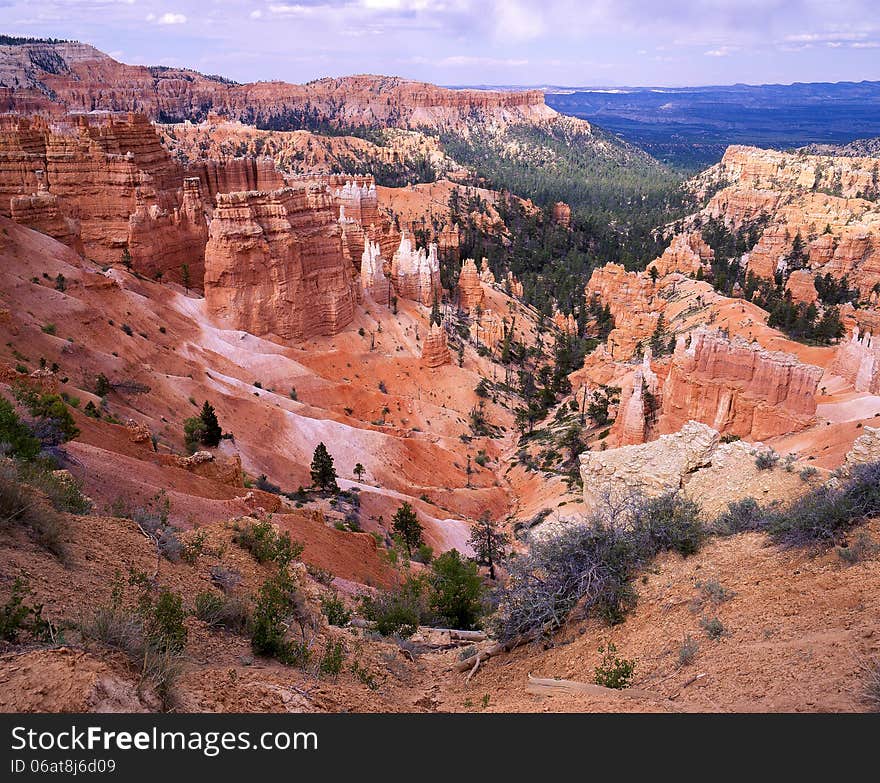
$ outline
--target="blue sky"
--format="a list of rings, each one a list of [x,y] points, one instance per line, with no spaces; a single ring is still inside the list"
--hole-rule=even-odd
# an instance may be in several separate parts
[[[593,86],[684,85],[880,79],[880,17],[876,0],[691,0],[268,0],[0,0],[0,29],[7,34],[72,38],[88,42],[126,63],[185,66],[243,81],[274,79],[301,82],[320,77],[360,73],[394,74],[444,84],[570,85]]]

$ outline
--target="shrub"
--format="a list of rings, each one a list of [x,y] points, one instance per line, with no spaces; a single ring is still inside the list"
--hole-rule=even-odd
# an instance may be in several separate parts
[[[22,481],[37,489],[45,495],[55,510],[80,515],[90,513],[92,502],[82,493],[82,484],[69,474],[64,471],[56,472],[41,464],[33,463],[19,466],[19,476]]]
[[[94,393],[100,397],[105,397],[113,389],[108,378],[102,372],[95,378],[95,386]]]
[[[431,563],[433,559],[433,548],[424,543],[419,546],[413,557],[413,560],[427,565]]]
[[[767,527],[776,542],[788,546],[811,546],[826,547],[838,540],[850,529],[866,519],[880,515],[880,461],[855,466],[848,477],[842,480],[838,488],[826,485],[814,489],[795,501],[784,510],[773,514]]]
[[[337,595],[321,597],[321,610],[330,625],[341,627],[346,626],[349,622],[351,618],[351,611],[347,609],[344,603]]]
[[[642,538],[640,545],[647,557],[652,557],[659,552],[673,550],[685,556],[698,552],[705,535],[704,527],[700,517],[699,505],[677,493],[669,493],[656,498],[645,499],[635,502],[633,517],[633,531]]]
[[[43,442],[54,444],[65,442],[78,436],[79,432],[72,415],[68,409],[62,397],[58,394],[40,393],[32,389],[19,385],[14,390],[15,398],[29,410],[30,415],[38,419],[37,429],[43,432],[38,434]]]
[[[716,640],[725,634],[726,630],[722,622],[716,617],[710,619],[703,617],[700,621],[700,625],[708,637],[713,640]]]
[[[800,471],[799,476],[804,482],[808,482],[816,476],[818,472],[816,468],[812,466],[806,466]]]
[[[195,599],[195,615],[212,628],[222,628],[234,633],[243,633],[247,630],[250,619],[250,609],[246,602],[238,598],[221,595],[207,591],[198,593]]]
[[[630,686],[633,678],[636,664],[635,660],[621,658],[616,655],[617,649],[613,643],[609,642],[606,646],[599,646],[598,651],[603,654],[601,662],[595,669],[594,682],[598,685],[615,689],[623,689]]]
[[[694,661],[699,650],[699,643],[692,637],[688,634],[684,638],[679,648],[678,663],[680,667],[688,666]]]
[[[35,641],[51,641],[55,638],[56,630],[53,625],[42,616],[43,604],[29,605],[25,603],[25,598],[30,594],[23,579],[17,578],[13,584],[11,594],[6,603],[0,607],[0,640],[15,643],[19,641],[19,634],[26,633]]]
[[[709,601],[715,604],[723,603],[731,599],[736,594],[728,589],[715,579],[711,579],[704,582],[697,582],[697,586],[700,590],[705,600]]]
[[[229,593],[233,590],[241,583],[242,579],[241,574],[237,571],[233,569],[228,569],[219,565],[211,566],[210,573],[211,582],[225,593]]]
[[[661,551],[671,549],[686,555],[697,550],[705,535],[695,505],[675,494],[653,499],[646,499],[637,495],[609,504],[586,522],[569,525],[555,533],[534,541],[529,552],[510,560],[508,584],[500,591],[499,606],[492,623],[496,636],[504,642],[548,634],[563,624],[576,605],[585,613],[593,612],[610,624],[621,622],[636,603],[636,595],[631,583],[636,573]]]
[[[344,645],[340,642],[334,642],[328,639],[326,645],[324,653],[318,666],[322,675],[337,676],[342,670],[345,657]]]
[[[302,544],[291,540],[289,532],[278,533],[269,519],[251,523],[243,528],[237,528],[232,541],[250,552],[259,563],[274,561],[280,565],[285,566],[301,555],[304,548]]]
[[[852,543],[847,542],[843,545],[839,546],[836,551],[841,560],[850,565],[866,560],[874,558],[880,551],[880,547],[866,531],[860,531]]]
[[[381,591],[374,596],[366,595],[361,597],[361,609],[365,618],[375,622],[377,631],[384,636],[394,635],[407,637],[415,633],[423,617],[427,615],[425,592],[425,580],[419,577],[409,576],[403,583],[394,588]]]
[[[303,599],[294,580],[284,567],[279,569],[276,575],[266,580],[261,587],[253,611],[251,625],[251,646],[256,654],[275,658],[286,665],[305,666],[308,662],[310,654],[305,637],[305,628],[308,623],[308,613]],[[299,623],[303,638],[299,642],[289,639],[287,633],[287,622],[292,618]]]
[[[34,435],[29,427],[21,421],[11,403],[4,398],[0,396],[0,452],[20,460],[31,460],[37,457],[41,449],[40,441]]]
[[[0,527],[24,525],[31,531],[38,544],[63,561],[67,553],[62,539],[66,529],[66,522],[34,489],[25,485],[13,464],[0,464]]]
[[[161,653],[180,653],[185,648],[188,636],[185,620],[186,615],[181,596],[166,588],[161,588],[156,596],[147,590],[142,593],[139,602],[139,611],[142,619],[145,639],[150,647]]]
[[[767,523],[768,514],[762,509],[754,498],[748,497],[741,500],[728,503],[728,509],[718,516],[712,525],[712,532],[720,536],[728,536],[747,531],[755,531],[764,529]]]
[[[464,629],[471,629],[477,626],[481,612],[482,584],[476,563],[462,557],[457,550],[451,549],[439,556],[432,564],[430,606],[432,610],[443,623],[450,627]]]
[[[760,470],[766,470],[773,469],[779,461],[780,457],[777,453],[771,450],[766,450],[758,453],[755,458],[755,465]]]

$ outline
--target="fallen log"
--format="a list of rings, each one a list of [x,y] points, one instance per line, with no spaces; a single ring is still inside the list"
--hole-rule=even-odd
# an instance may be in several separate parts
[[[474,656],[470,656],[456,663],[455,667],[458,672],[463,672],[472,668],[475,664],[475,660],[480,663],[497,654],[506,651],[507,645],[501,643],[498,643],[484,650],[477,652]]]
[[[591,683],[569,680],[550,678],[537,678],[529,674],[526,692],[537,695],[584,695],[602,697],[646,698],[656,698],[653,694],[633,688],[615,689]]]
[[[435,633],[448,634],[450,641],[461,642],[474,642],[485,641],[487,638],[486,632],[482,631],[442,628],[437,628],[429,626],[418,626],[416,633]],[[353,617],[348,624],[352,627],[362,629],[374,629],[377,623],[358,617]]]

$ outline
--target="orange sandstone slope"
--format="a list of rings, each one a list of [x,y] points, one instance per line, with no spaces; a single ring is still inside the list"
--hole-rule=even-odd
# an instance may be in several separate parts
[[[191,476],[192,466],[169,465],[173,452],[182,453],[182,423],[205,398],[214,403],[223,429],[234,434],[234,441],[224,441],[214,457],[219,465],[238,460],[252,478],[262,474],[289,492],[310,483],[308,467],[314,447],[322,440],[334,456],[343,487],[360,486],[362,528],[382,531],[403,499],[412,502],[421,514],[429,542],[437,551],[453,546],[466,549],[467,517],[475,518],[485,510],[502,518],[512,503],[503,478],[494,471],[508,438],[462,440],[470,433],[469,413],[478,400],[473,390],[481,376],[492,376],[491,362],[467,343],[461,368],[456,362],[428,368],[420,356],[428,334],[427,309],[401,298],[396,315],[376,304],[358,305],[349,324],[337,335],[292,342],[218,326],[210,316],[204,299],[171,285],[138,278],[119,266],[103,270],[55,240],[2,218],[0,288],[2,359],[10,366],[33,372],[42,363],[57,364],[60,390],[81,401],[74,413],[84,434],[67,446],[75,461],[71,469],[102,508],[119,499],[138,505],[164,488],[171,499],[172,519],[187,526],[222,520],[248,511],[247,489]],[[93,393],[96,376],[103,373],[115,387],[106,400],[106,411],[122,423],[131,418],[155,436],[159,451],[154,454],[148,439],[134,444],[125,428],[96,422],[80,413],[87,402],[102,403]],[[489,401],[486,407],[489,420],[512,431],[510,410]],[[493,289],[488,295],[500,312],[509,298]],[[355,482],[352,470],[359,461],[366,469],[364,482]],[[474,460],[480,448],[490,456],[485,468]],[[54,283],[60,274],[66,281],[62,292]],[[521,314],[518,331],[529,321]]]

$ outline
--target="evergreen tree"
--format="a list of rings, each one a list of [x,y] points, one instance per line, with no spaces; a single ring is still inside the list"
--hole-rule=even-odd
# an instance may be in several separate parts
[[[436,324],[440,327],[442,320],[438,296],[436,290],[433,295],[432,306],[430,320],[430,325]]]
[[[181,265],[181,281],[187,293],[190,286],[191,279],[190,278],[190,272],[188,264],[185,263]]]
[[[313,484],[324,490],[329,490],[338,491],[338,486],[336,481],[337,477],[333,459],[323,443],[319,443],[314,452],[310,471]]]
[[[125,268],[130,270],[132,266],[132,258],[129,250],[126,246],[122,251],[121,262]]]
[[[477,568],[475,563],[461,556],[457,550],[453,549],[444,553],[435,560],[432,565],[430,607],[443,622],[454,628],[470,629],[476,626],[481,610],[482,585]]]
[[[509,542],[509,538],[505,533],[498,531],[487,514],[484,514],[482,518],[471,527],[471,533],[469,542],[475,552],[475,560],[478,565],[488,566],[491,580],[496,579],[495,565],[501,563],[506,556],[506,548]]]
[[[407,551],[407,556],[411,559],[413,551],[423,544],[423,529],[413,508],[408,502],[404,502],[397,510],[392,520],[394,533],[399,539]]]
[[[354,466],[353,473],[358,480],[361,481],[364,474],[366,472],[364,466],[359,462]]]
[[[201,421],[203,428],[200,439],[202,444],[209,447],[215,447],[219,445],[222,435],[222,430],[220,426],[214,409],[207,400],[204,403],[199,417]]]

